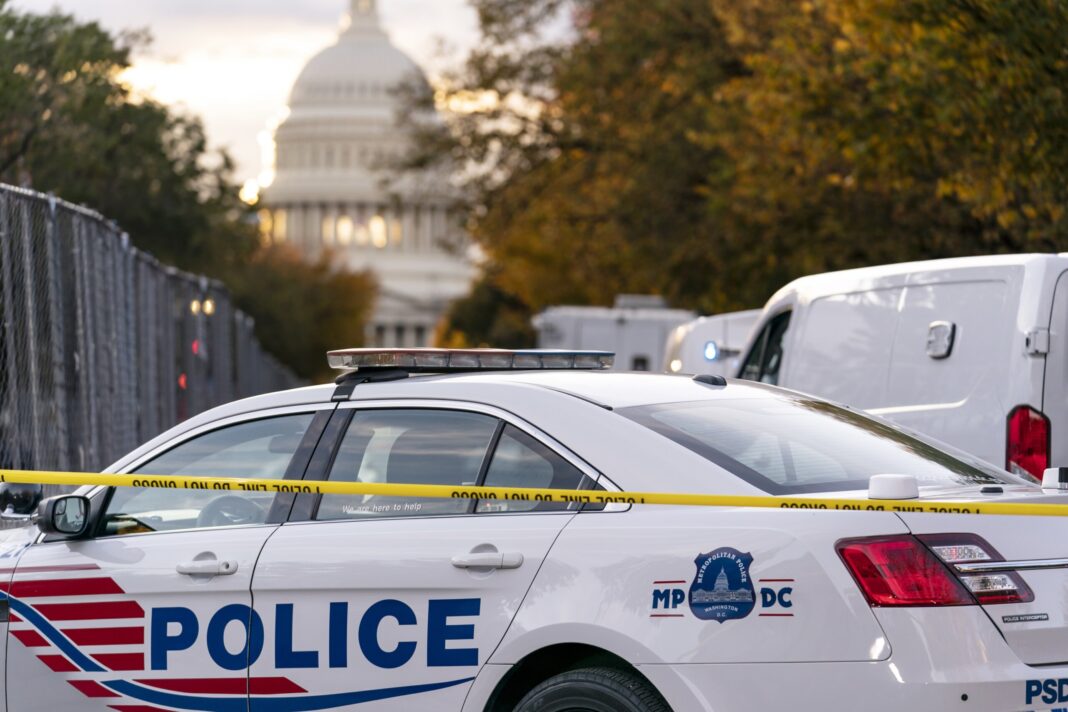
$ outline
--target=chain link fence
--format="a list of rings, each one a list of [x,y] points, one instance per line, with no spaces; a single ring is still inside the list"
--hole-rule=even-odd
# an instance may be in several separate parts
[[[298,385],[297,378],[262,349],[253,334],[253,320],[235,307],[223,284],[166,266],[132,246],[127,235],[101,215],[42,194],[0,185],[0,468],[97,471],[141,443],[194,414],[235,399]]]

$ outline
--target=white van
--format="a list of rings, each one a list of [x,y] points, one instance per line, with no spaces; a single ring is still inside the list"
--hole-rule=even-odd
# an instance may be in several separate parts
[[[663,371],[665,366],[662,362],[664,345],[669,333],[679,325],[693,320],[697,315],[692,311],[668,308],[664,299],[656,295],[625,295],[617,295],[613,307],[569,306],[553,306],[534,316],[531,322],[538,334],[538,348],[573,350],[598,350],[611,351],[616,355],[614,370],[625,371]]]
[[[761,310],[749,310],[700,317],[675,328],[668,337],[663,360],[668,373],[705,374],[732,376],[737,372],[743,350],[748,342],[750,333],[762,313]]]
[[[771,383],[861,408],[969,452],[1013,472],[1040,478],[1048,466],[1068,466],[1068,255],[1036,254],[965,258],[898,264],[823,274],[798,279],[777,292],[766,305],[738,373],[741,378]]]

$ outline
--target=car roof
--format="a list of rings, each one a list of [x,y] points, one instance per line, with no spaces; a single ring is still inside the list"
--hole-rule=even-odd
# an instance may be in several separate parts
[[[686,376],[645,373],[546,370],[417,375],[404,379],[359,384],[350,398],[351,402],[389,400],[470,402],[497,407],[516,414],[549,431],[559,426],[563,431],[554,434],[561,440],[571,440],[565,434],[567,428],[580,428],[592,435],[600,430],[591,419],[591,406],[611,410],[657,403],[689,402],[713,399],[767,397],[772,396],[763,386],[742,381],[730,381],[726,388],[701,384]],[[221,420],[270,410],[302,406],[321,406],[330,404],[336,388],[333,383],[271,393],[232,402],[197,415],[146,443],[112,465],[107,471],[116,471],[184,433]]]
[[[992,270],[1022,267],[1026,270],[1040,272],[1050,269],[1063,269],[1068,263],[1068,253],[1055,254],[1029,253],[951,258],[881,265],[810,275],[798,278],[783,287],[768,300],[767,306],[775,304],[791,293],[803,294],[811,299],[837,294],[908,283],[920,284],[935,278],[942,280],[949,278],[954,272],[966,270]]]
[[[572,396],[608,408],[615,409],[660,403],[685,402],[725,397],[754,397],[768,394],[744,381],[730,381],[727,387],[717,387],[697,382],[690,376],[652,373],[566,370],[483,372],[412,377],[404,380],[358,386],[354,395],[355,399],[386,397],[454,397],[465,392],[477,401],[489,396],[505,405],[510,397],[521,397],[524,390],[535,388]]]
[[[508,393],[520,398],[524,389],[533,387],[568,395],[612,409],[660,403],[685,402],[725,397],[756,397],[769,395],[761,385],[730,379],[727,387],[716,387],[695,381],[692,376],[660,373],[571,370],[545,370],[541,371],[488,371],[448,374],[413,375],[406,379],[367,383],[357,386],[350,400],[401,398],[461,398],[467,393],[473,401],[484,402],[489,394],[506,406]],[[336,388],[332,383],[269,393],[232,402],[202,413],[185,422],[192,428],[204,423],[262,410],[330,402]]]
[[[725,387],[705,385],[683,376],[631,372],[547,371],[486,372],[412,376],[404,379],[358,384],[349,403],[408,401],[415,407],[452,402],[494,407],[529,423],[602,473],[611,473],[611,481],[620,488],[638,490],[654,487],[660,491],[712,491],[741,494],[757,492],[757,488],[715,466],[696,453],[674,445],[660,435],[630,419],[611,413],[616,409],[649,404],[739,398],[774,397],[771,390],[757,384],[732,381]],[[188,420],[138,448],[109,467],[108,472],[122,471],[161,447],[165,447],[194,430],[228,419],[282,408],[329,407],[337,387],[332,384],[266,394],[220,406]]]

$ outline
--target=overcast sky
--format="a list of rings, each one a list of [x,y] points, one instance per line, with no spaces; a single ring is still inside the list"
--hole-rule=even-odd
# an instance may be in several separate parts
[[[340,19],[348,10],[349,0],[55,0],[14,0],[13,7],[42,13],[56,7],[83,20],[97,20],[109,29],[148,28],[154,39],[152,47],[137,59],[128,80],[166,103],[180,106],[204,118],[212,144],[228,148],[237,160],[239,183],[256,177],[261,169],[261,132],[284,106],[291,86],[304,63],[320,49],[334,42]],[[477,38],[476,17],[464,0],[379,0],[380,16],[393,41],[431,74],[460,59]]]

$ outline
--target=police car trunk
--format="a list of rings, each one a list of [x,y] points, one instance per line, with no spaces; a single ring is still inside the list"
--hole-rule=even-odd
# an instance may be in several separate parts
[[[1056,516],[1011,516],[983,515],[965,518],[955,514],[899,513],[910,530],[938,556],[967,592],[979,603],[1022,662],[1032,666],[1068,663],[1068,518]],[[1028,488],[1004,487],[1004,494],[954,491],[923,491],[921,500],[959,501],[963,507],[978,500],[991,503],[1068,504],[1068,493],[1044,491]]]

